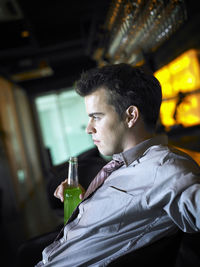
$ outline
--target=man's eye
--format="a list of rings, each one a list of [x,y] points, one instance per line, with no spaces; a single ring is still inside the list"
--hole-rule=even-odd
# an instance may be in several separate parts
[[[96,121],[100,119],[100,117],[94,116],[93,115],[93,119]]]
[[[101,116],[93,115],[93,120],[96,121],[100,120],[102,118],[100,117]]]

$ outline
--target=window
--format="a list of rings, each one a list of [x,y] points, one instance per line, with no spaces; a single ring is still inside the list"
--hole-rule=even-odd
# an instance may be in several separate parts
[[[52,159],[53,164],[56,165],[61,163],[67,160],[70,156],[74,156],[79,154],[93,147],[94,147],[91,136],[86,133],[85,130],[88,120],[87,114],[85,110],[84,99],[77,94],[73,89],[56,94],[51,94],[43,96],[37,97],[35,101],[36,107],[38,113],[41,130],[45,147],[49,149]]]

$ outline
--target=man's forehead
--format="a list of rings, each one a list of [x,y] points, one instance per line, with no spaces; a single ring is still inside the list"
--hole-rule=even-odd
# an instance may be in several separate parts
[[[86,110],[88,114],[93,113],[104,113],[105,111],[109,112],[107,111],[115,110],[113,105],[109,104],[108,97],[105,89],[102,88],[94,92],[89,95],[85,96],[85,102]]]

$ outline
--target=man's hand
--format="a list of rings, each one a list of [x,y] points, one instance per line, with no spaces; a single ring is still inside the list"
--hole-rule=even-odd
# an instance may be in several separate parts
[[[66,178],[56,189],[54,193],[54,196],[59,199],[62,201],[60,202],[64,202],[64,193],[65,187],[66,189],[68,185],[68,181]],[[79,186],[82,192],[82,194],[80,194],[79,198],[82,200],[84,196],[85,192],[84,188],[79,184]]]

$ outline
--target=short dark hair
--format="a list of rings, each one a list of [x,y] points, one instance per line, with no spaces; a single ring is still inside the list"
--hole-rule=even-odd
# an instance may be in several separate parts
[[[153,75],[153,73],[143,67],[134,67],[128,64],[120,63],[121,64],[108,65],[98,68],[92,69],[86,72],[83,72],[80,79],[76,83],[76,92],[82,96],[86,96],[92,93],[102,87],[108,92],[108,102],[115,107],[116,111],[119,115],[122,118],[127,108],[132,105],[137,106],[142,116],[146,129],[150,131],[154,131],[155,129],[159,114],[162,97],[161,87],[159,82]]]

